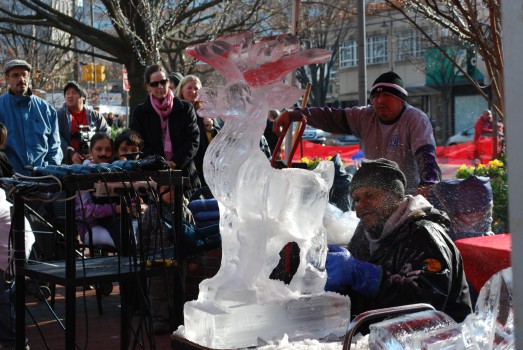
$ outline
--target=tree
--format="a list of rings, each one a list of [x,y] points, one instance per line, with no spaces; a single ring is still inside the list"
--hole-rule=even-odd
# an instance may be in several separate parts
[[[390,6],[398,11],[432,43],[458,69],[486,100],[499,117],[504,119],[504,106],[503,97],[504,77],[502,47],[501,17],[500,0],[451,0],[443,2],[433,0],[429,1],[409,0],[385,0]],[[482,86],[445,52],[445,48],[440,46],[431,35],[422,29],[419,23],[424,22],[419,18],[428,20],[437,24],[466,43],[475,48],[485,64],[487,73],[491,81],[492,99],[483,91]]]
[[[0,46],[2,50],[1,56],[4,63],[9,60],[19,58],[23,58],[29,62],[33,68],[33,89],[44,89],[50,85],[61,84],[60,77],[68,63],[64,56],[63,50],[47,45],[42,42],[65,42],[71,38],[63,33],[56,33],[49,29],[40,31],[38,34],[42,41],[37,43],[29,38],[35,33],[35,26],[24,26],[7,22],[5,26],[0,28]],[[16,2],[5,3],[6,6],[17,7]],[[69,55],[69,59],[73,58]]]
[[[144,99],[146,93],[143,87],[143,75],[146,65],[161,62],[161,51],[168,38],[181,38],[176,49],[180,58],[185,48],[196,43],[208,41],[214,36],[240,29],[254,16],[255,10],[261,6],[262,0],[239,1],[235,0],[225,2],[218,0],[168,0],[164,1],[148,0],[96,0],[95,12],[106,22],[93,26],[89,22],[90,11],[86,6],[73,8],[69,11],[59,10],[50,5],[48,1],[38,0],[17,0],[13,5],[11,1],[3,1],[0,6],[0,32],[10,36],[20,34],[13,30],[14,25],[23,28],[33,25],[37,32],[27,34],[26,38],[35,42],[59,48],[66,51],[89,55],[112,62],[124,64],[127,70],[130,84],[131,110]],[[51,28],[67,33],[81,41],[80,45],[74,45],[73,40],[58,43],[44,40],[38,36],[38,31]],[[244,10],[248,7],[252,11],[242,12],[242,16],[232,16],[229,7],[240,7]],[[192,37],[186,38],[183,32],[191,28]],[[82,2],[87,6],[88,0]]]
[[[340,47],[342,43],[347,37],[350,32],[355,29],[356,23],[356,6],[354,1],[347,0],[342,2],[329,0],[321,2],[304,2],[302,6],[303,17],[300,21],[301,26],[299,36],[304,45],[308,48],[322,48],[330,50],[332,54],[330,61],[324,64],[314,64],[298,68],[296,72],[296,76],[302,87],[306,86],[309,81],[312,85],[309,100],[311,105],[322,106],[326,105],[330,82],[331,71],[335,70]]]

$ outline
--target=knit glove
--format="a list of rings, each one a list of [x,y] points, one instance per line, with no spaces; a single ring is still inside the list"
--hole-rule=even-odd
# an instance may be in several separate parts
[[[327,272],[327,281],[325,286],[325,290],[346,294],[348,287],[364,295],[371,296],[375,294],[378,290],[382,279],[382,271],[381,266],[365,262],[354,258],[347,249],[336,245],[328,245],[329,250],[327,254],[326,266]]]

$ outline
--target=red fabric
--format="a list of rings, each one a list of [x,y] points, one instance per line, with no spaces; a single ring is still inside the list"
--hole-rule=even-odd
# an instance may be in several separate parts
[[[352,156],[359,151],[359,145],[339,146],[324,146],[308,141],[302,141],[303,149],[303,154],[299,145],[293,157],[293,162],[299,162],[302,157],[306,157],[310,159],[317,157],[325,159],[329,156],[333,156],[338,152],[345,165],[352,164]],[[436,152],[438,163],[445,164],[463,164],[472,165],[475,158],[474,155],[475,147],[474,142],[469,142],[451,146],[438,146]],[[492,151],[493,147],[492,138],[481,138],[479,141],[482,145],[480,153],[480,158],[483,164],[487,164],[492,159]]]
[[[476,144],[472,141],[461,144],[449,146],[439,146],[436,148],[436,152],[438,163],[455,164],[465,164],[470,165],[476,158],[475,154]],[[479,152],[479,158],[483,164],[488,164],[489,161],[493,160],[493,137],[482,137],[477,141]],[[501,150],[501,142],[498,142],[498,150]]]
[[[86,114],[86,110],[84,107],[81,112],[76,112],[70,111],[71,117],[72,115],[71,134],[73,135],[79,131],[79,126],[84,126],[88,125]],[[71,141],[71,146],[75,149],[73,150],[78,151],[80,141],[73,139]]]
[[[317,157],[324,159],[327,159],[328,156],[333,156],[338,153],[343,161],[347,165],[352,163],[352,156],[359,151],[359,145],[339,146],[324,146],[308,141],[302,141],[301,145],[299,145],[293,157],[293,162],[300,162],[302,157],[306,157],[310,159]],[[303,152],[300,151],[303,145]]]
[[[455,244],[461,253],[463,258],[465,274],[475,289],[479,292],[481,288],[489,278],[497,272],[511,266],[511,234],[500,234],[496,235],[455,240]]]

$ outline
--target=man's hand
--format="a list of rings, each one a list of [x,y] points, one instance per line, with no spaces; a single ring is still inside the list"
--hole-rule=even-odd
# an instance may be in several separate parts
[[[293,111],[286,111],[282,112],[278,118],[274,120],[273,125],[273,131],[277,136],[281,136],[288,128],[291,123],[301,121],[304,116],[298,109]]]
[[[325,288],[326,291],[331,291],[346,294],[349,287],[354,290],[363,294],[371,296],[377,292],[381,283],[382,275],[382,270],[380,266],[361,261],[353,257],[347,249],[336,245],[329,245],[329,251],[327,255],[326,265],[327,273],[327,282]]]
[[[89,159],[91,159],[89,155],[81,155],[80,153],[76,152],[72,155],[71,160],[73,164],[82,164],[84,160]]]
[[[327,274],[327,281],[325,287],[325,291],[332,291],[340,293],[345,293],[351,284],[351,275],[348,271],[352,268],[351,259],[354,259],[348,250],[342,247],[335,245],[328,245],[329,250],[327,254],[326,264]]]

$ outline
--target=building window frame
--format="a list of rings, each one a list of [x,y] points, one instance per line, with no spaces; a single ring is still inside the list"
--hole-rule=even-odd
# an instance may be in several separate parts
[[[340,46],[339,53],[339,64],[340,68],[344,68],[357,66],[357,41],[352,39],[343,41]]]

